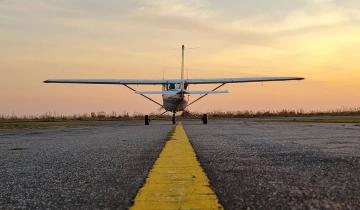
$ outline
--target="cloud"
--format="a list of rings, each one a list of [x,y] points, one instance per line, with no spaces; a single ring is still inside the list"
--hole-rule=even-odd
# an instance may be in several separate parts
[[[166,36],[174,36],[180,38],[184,38],[192,36],[195,38],[204,37],[209,40],[219,40],[240,44],[264,45],[282,37],[298,36],[304,33],[320,31],[325,29],[360,22],[360,11],[355,7],[350,7],[345,5],[339,6],[339,1],[333,0],[303,0],[306,4],[297,4],[290,9],[282,11],[283,15],[280,19],[272,13],[254,13],[254,15],[245,17],[229,15],[215,7],[210,5],[208,1],[200,0],[162,0],[156,1],[146,0],[126,1],[119,3],[115,1],[105,1],[100,4],[92,0],[85,4],[80,1],[45,1],[35,0],[30,3],[26,3],[22,1],[14,0],[10,2],[6,1],[0,4],[0,9],[2,16],[13,22],[14,27],[23,28],[31,27],[40,31],[54,28],[56,32],[70,33],[71,37],[74,33],[87,34],[102,34],[109,38],[110,34],[114,34],[128,32],[128,34],[135,33],[139,36],[146,36],[152,34],[158,34],[153,39],[166,39]],[[232,6],[239,8],[243,5],[238,2]],[[254,5],[250,4],[246,9],[252,11]],[[147,34],[140,31],[147,31]],[[232,7],[228,4],[227,8]],[[21,24],[27,24],[22,27]]]
[[[285,16],[281,20],[275,21],[271,20],[271,18],[263,16],[253,18],[245,20],[236,20],[231,23],[233,27],[240,28],[246,28],[253,31],[267,33],[271,33],[278,34],[283,32],[285,33],[289,32],[294,31],[301,33],[301,31],[307,32],[311,29],[322,29],[325,27],[329,27],[329,28],[338,26],[340,24],[347,24],[360,21],[360,13],[353,11],[348,11],[344,12],[342,9],[332,8],[323,8],[316,11],[317,12],[306,10],[300,10],[294,11]]]
[[[160,30],[165,32],[170,31],[177,31],[180,35],[189,34],[198,37],[204,36],[209,40],[220,40],[239,45],[269,45],[275,40],[285,37],[301,36],[301,34],[312,32],[321,32],[327,29],[336,28],[360,22],[360,12],[356,9],[350,7],[338,6],[331,0],[304,0],[305,4],[301,6],[294,7],[290,10],[285,11],[281,18],[275,17],[272,13],[258,14],[246,17],[237,17],[233,15],[228,15],[215,7],[211,7],[206,1],[184,1],[172,0],[168,1],[164,0],[156,1],[143,0],[138,2],[140,6],[129,12],[128,21],[132,23],[156,30]],[[241,6],[241,4],[237,4],[233,6]]]
[[[139,13],[152,14],[156,14],[162,16],[184,17],[185,18],[197,18],[195,19],[204,18],[208,18],[213,16],[213,11],[207,9],[204,1],[200,0],[190,0],[186,1],[172,0],[161,0],[155,1],[147,0],[138,1],[142,5],[135,11]]]

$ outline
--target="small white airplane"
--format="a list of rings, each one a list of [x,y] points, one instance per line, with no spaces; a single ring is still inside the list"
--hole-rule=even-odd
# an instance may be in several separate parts
[[[176,124],[176,112],[184,111],[188,107],[206,96],[210,94],[221,94],[228,93],[228,91],[218,91],[218,89],[228,83],[237,83],[260,82],[278,81],[299,80],[305,79],[301,77],[257,77],[235,78],[204,79],[184,79],[184,55],[185,47],[183,44],[182,46],[181,79],[161,80],[123,80],[101,79],[50,79],[43,82],[46,83],[64,83],[87,84],[112,84],[123,85],[138,94],[144,97],[158,105],[166,111],[161,114],[162,115],[168,112],[172,112],[172,123]],[[194,91],[188,90],[189,84],[220,84],[212,90],[200,91]],[[162,85],[162,91],[138,91],[129,85]],[[163,99],[163,104],[160,103],[149,97],[150,94],[161,94]],[[185,95],[191,95],[196,94],[201,95],[190,103],[186,99]],[[145,125],[149,125],[150,120],[149,115],[145,115]],[[207,124],[208,119],[205,113],[202,118],[203,123]]]

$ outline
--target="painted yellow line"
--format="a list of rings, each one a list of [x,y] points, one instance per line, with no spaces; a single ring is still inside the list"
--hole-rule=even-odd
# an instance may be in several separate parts
[[[208,179],[201,167],[196,157],[195,153],[183,128],[182,124],[178,124],[170,137],[152,168],[144,185],[139,191],[134,201],[134,205],[130,208],[131,210],[144,209],[223,209],[216,196],[210,187]]]

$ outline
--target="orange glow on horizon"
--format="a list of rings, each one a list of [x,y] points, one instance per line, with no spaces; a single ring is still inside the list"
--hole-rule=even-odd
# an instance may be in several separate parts
[[[230,94],[207,97],[189,109],[195,111],[280,110],[284,109],[323,110],[360,107],[360,47],[360,29],[356,17],[357,13],[350,8],[340,8],[327,2],[322,3],[318,2],[310,5],[319,11],[318,18],[306,11],[306,7],[293,11],[289,10],[281,20],[276,19],[272,13],[265,17],[233,17],[208,5],[197,8],[175,1],[178,7],[170,7],[165,2],[141,4],[118,9],[127,11],[119,17],[116,11],[105,17],[95,8],[87,8],[94,13],[79,12],[65,3],[46,3],[38,0],[25,11],[21,1],[15,0],[11,3],[1,2],[0,13],[3,18],[0,22],[0,45],[2,49],[0,53],[0,115],[28,115],[50,112],[61,114],[74,114],[101,111],[123,113],[143,113],[158,112],[158,107],[140,96],[134,94],[124,87],[113,85],[65,85],[43,84],[42,80],[55,78],[141,79],[161,79],[165,71],[165,78],[180,78],[180,47],[183,42],[187,47],[185,65],[190,78],[203,78],[257,76],[304,76],[306,81],[227,85],[221,89],[228,89]],[[140,90],[160,90],[162,87],[144,86]],[[203,90],[210,87],[199,85],[191,89]],[[54,16],[52,11],[58,11],[58,16]],[[74,16],[66,16],[69,12]]]

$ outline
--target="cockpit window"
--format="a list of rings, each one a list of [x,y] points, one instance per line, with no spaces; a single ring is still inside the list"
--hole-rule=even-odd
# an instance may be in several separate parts
[[[173,83],[169,84],[169,89],[175,89],[175,85],[176,84]]]
[[[171,90],[180,89],[181,88],[181,84],[177,83],[169,83],[171,84],[167,84],[167,90]]]

